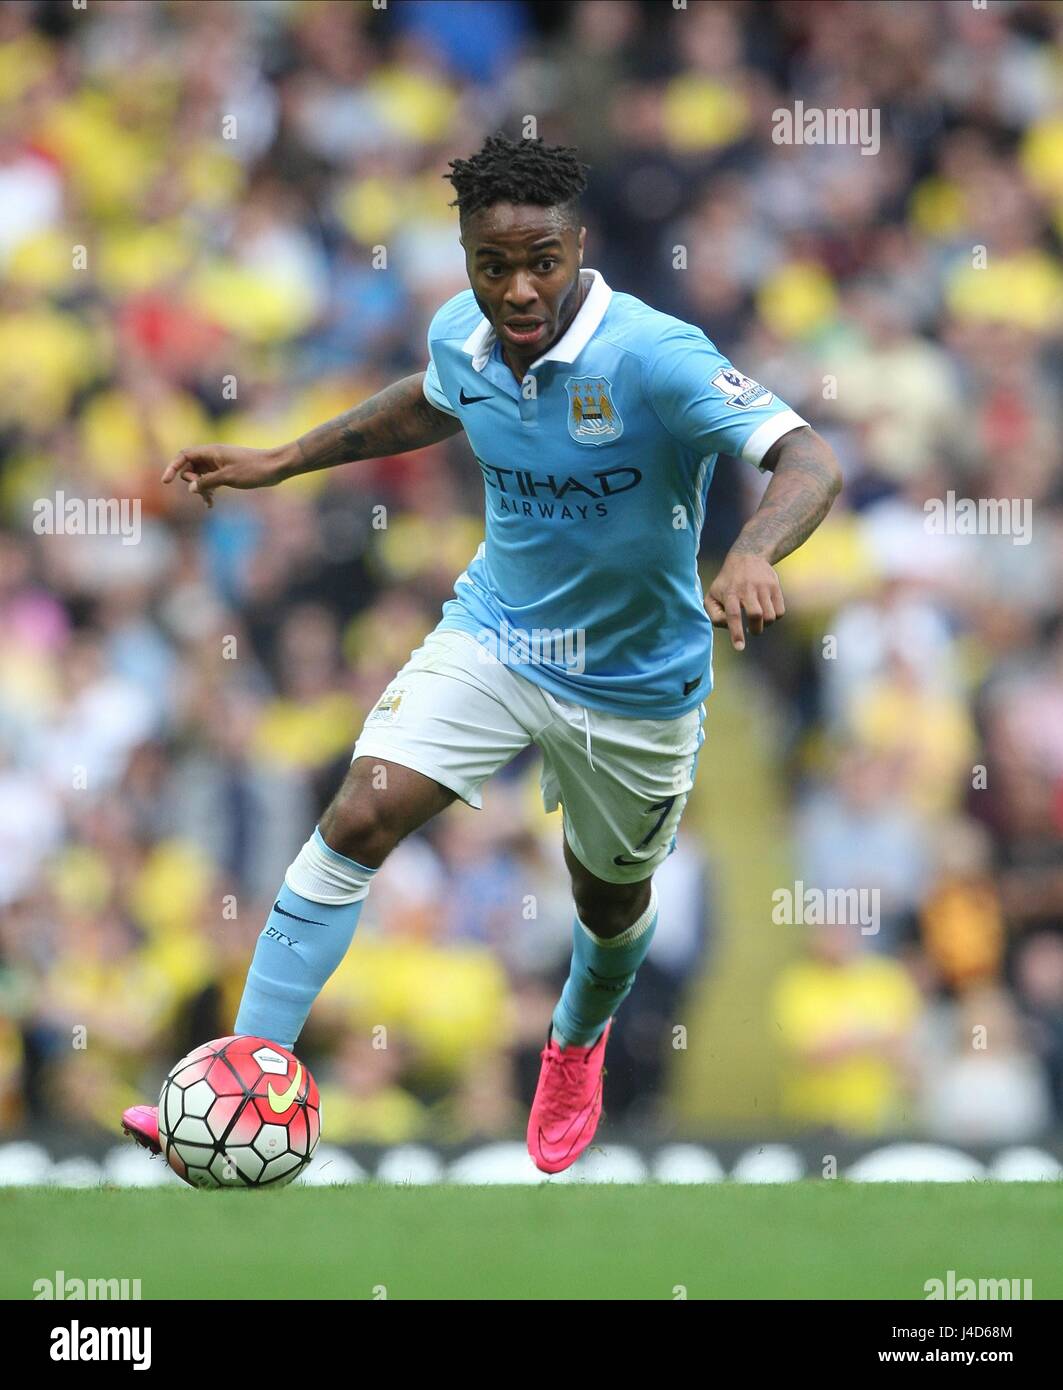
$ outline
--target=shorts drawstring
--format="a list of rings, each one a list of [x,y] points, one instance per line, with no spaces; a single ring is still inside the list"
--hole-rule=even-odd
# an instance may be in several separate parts
[[[586,753],[589,766],[592,771],[596,770],[594,764],[592,755],[591,734],[589,716],[589,711],[585,705],[583,709],[586,738]]]

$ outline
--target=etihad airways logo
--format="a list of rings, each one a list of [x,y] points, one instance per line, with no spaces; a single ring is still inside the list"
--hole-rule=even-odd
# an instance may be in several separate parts
[[[574,518],[577,514],[586,520],[592,502],[596,515],[608,515],[604,499],[614,497],[638,487],[643,477],[641,470],[633,467],[621,466],[593,472],[582,479],[571,475],[564,477],[553,473],[538,476],[528,469],[511,469],[488,464],[478,459],[487,487],[498,493],[501,510],[545,517]]]

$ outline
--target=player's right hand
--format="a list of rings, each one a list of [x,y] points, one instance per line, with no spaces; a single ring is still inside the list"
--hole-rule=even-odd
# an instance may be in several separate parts
[[[178,477],[187,482],[189,492],[200,496],[208,508],[213,506],[213,492],[220,487],[247,489],[272,486],[284,479],[281,451],[272,449],[264,450],[217,444],[208,444],[184,449],[170,462],[162,476],[162,482],[167,485]]]

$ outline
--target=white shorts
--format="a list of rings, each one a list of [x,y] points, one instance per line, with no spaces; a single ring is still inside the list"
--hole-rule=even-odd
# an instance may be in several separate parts
[[[615,715],[557,698],[496,658],[469,634],[449,629],[430,633],[389,685],[366,720],[351,760],[369,756],[406,766],[444,785],[475,809],[481,808],[483,782],[533,742],[543,751],[542,794],[546,811],[562,806],[565,838],[577,859],[596,877],[619,884],[647,879],[674,848],[677,829],[694,777],[698,751],[703,741],[704,704],[672,720],[636,719]]]

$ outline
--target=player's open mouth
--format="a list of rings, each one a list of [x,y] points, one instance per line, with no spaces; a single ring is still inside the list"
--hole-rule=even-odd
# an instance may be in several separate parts
[[[523,345],[527,345],[536,342],[546,332],[546,322],[541,320],[510,320],[503,323],[503,330],[510,341]]]

